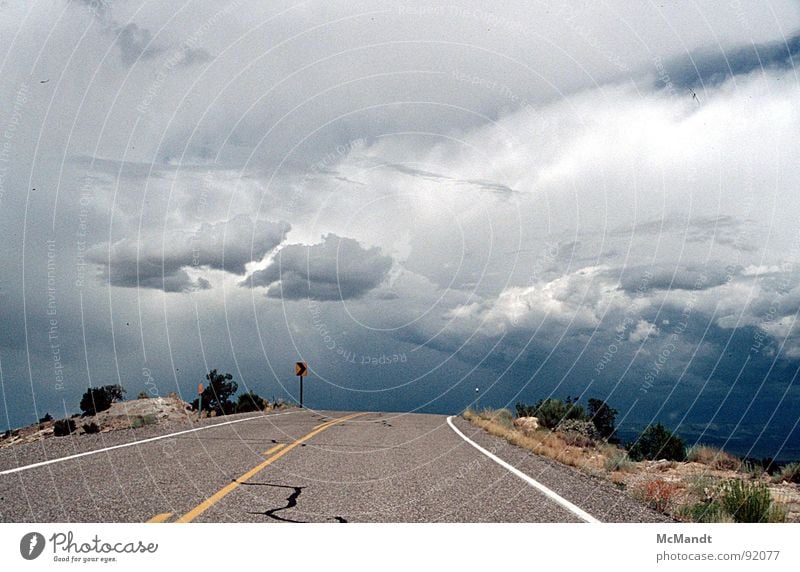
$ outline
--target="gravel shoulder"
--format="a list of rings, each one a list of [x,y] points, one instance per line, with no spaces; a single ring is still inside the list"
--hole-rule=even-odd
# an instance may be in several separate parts
[[[453,421],[458,429],[477,444],[487,449],[499,457],[603,522],[674,522],[670,518],[643,505],[606,480],[591,476],[550,459],[536,455],[525,449],[509,443],[504,439],[494,436],[459,417],[454,417]]]

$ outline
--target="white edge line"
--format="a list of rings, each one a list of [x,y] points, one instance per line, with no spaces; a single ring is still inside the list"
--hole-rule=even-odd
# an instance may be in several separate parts
[[[518,469],[498,457],[471,440],[462,433],[452,422],[453,416],[449,416],[446,421],[453,431],[468,443],[485,455],[503,467],[541,492],[549,498],[562,506],[583,520],[590,523],[600,523],[600,521],[591,515]]]
[[[268,415],[261,415],[214,424],[149,438],[84,452],[64,457],[57,458],[7,470],[0,471],[0,476],[16,473],[31,469],[95,454],[117,449],[144,444],[171,437],[242,422],[296,413],[296,410],[287,412]]]

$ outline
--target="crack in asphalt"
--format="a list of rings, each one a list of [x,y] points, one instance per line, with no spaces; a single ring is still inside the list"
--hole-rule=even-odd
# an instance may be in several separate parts
[[[246,486],[264,486],[280,488],[292,489],[292,493],[286,498],[286,505],[261,512],[249,513],[252,514],[262,514],[275,520],[291,523],[302,523],[305,521],[299,521],[279,516],[275,513],[297,507],[297,500],[305,487],[299,486],[280,485],[269,483],[241,483]],[[344,523],[348,523],[346,519],[340,516],[333,517],[337,522]]]
[[[267,510],[268,511],[251,513],[249,514],[262,514],[273,519],[285,522],[298,523],[303,522],[293,520],[276,515],[275,513],[293,508],[297,505],[297,499],[300,495],[305,487],[273,484],[271,483],[242,483],[246,486],[264,486],[280,488],[292,489],[292,493],[286,498],[287,504],[283,506]]]

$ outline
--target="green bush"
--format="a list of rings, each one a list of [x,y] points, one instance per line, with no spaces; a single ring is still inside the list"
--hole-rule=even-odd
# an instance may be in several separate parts
[[[84,415],[94,415],[99,412],[109,409],[113,403],[124,399],[123,395],[126,389],[119,385],[106,385],[106,386],[90,388],[83,394],[80,404],[80,408]]]
[[[235,406],[235,412],[240,413],[251,412],[264,410],[268,407],[269,403],[251,390],[250,392],[241,394],[238,396],[238,400]]]
[[[692,522],[701,523],[718,523],[731,522],[732,518],[717,500],[708,500],[699,502],[682,508],[679,513],[681,517]]]
[[[141,415],[133,416],[130,420],[130,424],[131,428],[136,429],[145,426],[152,425],[157,423],[157,419],[155,415],[151,414],[147,414],[145,415]]]
[[[75,432],[76,428],[76,422],[72,419],[62,419],[64,420],[59,420],[54,423],[54,434],[56,437],[67,436]]]
[[[577,403],[577,398],[572,398],[568,397],[564,402],[558,399],[552,399],[541,400],[533,405],[527,405],[519,402],[515,405],[518,417],[535,417],[538,419],[540,426],[553,430],[563,421],[570,420],[576,420],[587,421],[588,419],[584,408]]]
[[[721,505],[727,513],[731,515],[735,522],[748,523],[780,522],[785,521],[785,514],[779,506],[773,504],[770,492],[766,484],[758,481],[745,481],[741,479],[732,479],[723,483],[720,488]]]
[[[82,428],[86,434],[90,434],[99,433],[100,431],[100,427],[97,423],[93,422],[92,422],[88,424],[83,424]]]
[[[641,433],[636,441],[629,449],[629,455],[634,461],[663,459],[675,461],[683,461],[686,457],[686,449],[684,441],[678,436],[673,434],[660,423],[649,426]]]

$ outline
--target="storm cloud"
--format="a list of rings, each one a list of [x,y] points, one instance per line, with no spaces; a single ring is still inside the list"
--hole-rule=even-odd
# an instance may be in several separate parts
[[[197,230],[190,232],[176,230],[166,231],[161,235],[151,234],[138,239],[126,238],[112,244],[95,246],[88,253],[89,260],[103,267],[102,277],[114,286],[132,288],[145,288],[160,289],[166,292],[179,292],[210,288],[210,283],[203,277],[191,277],[186,269],[200,271],[204,268],[219,270],[241,275],[245,273],[247,263],[259,261],[282,242],[290,228],[289,223],[279,223],[259,220],[254,222],[246,215],[240,215],[227,221],[212,224],[204,223]]]
[[[281,249],[267,267],[254,273],[246,283],[253,287],[268,286],[268,297],[292,300],[304,299],[325,300],[346,300],[361,297],[381,284],[392,265],[391,257],[383,255],[378,247],[364,248],[355,239],[327,234],[320,243],[309,245],[291,244]]]

